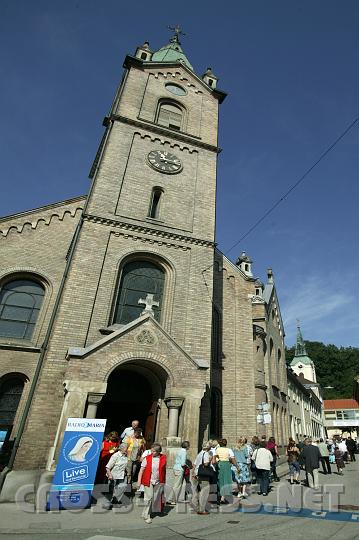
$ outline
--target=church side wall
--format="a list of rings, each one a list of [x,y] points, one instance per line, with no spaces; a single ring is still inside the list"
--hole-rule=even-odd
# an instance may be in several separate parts
[[[45,363],[29,415],[26,429],[16,458],[15,467],[19,469],[28,469],[45,468],[49,447],[53,444],[64,399],[64,389],[63,384],[67,367],[66,353],[70,346],[84,346],[92,308],[96,292],[96,280],[92,277],[100,274],[106,243],[107,228],[99,226],[97,230],[97,249],[87,240],[85,231],[80,232],[80,243],[81,249],[76,249],[67,281],[64,290],[53,332],[49,345]],[[51,395],[51,407],[49,401]]]
[[[75,208],[62,216],[62,221],[56,214],[53,218],[40,212],[36,214],[36,227],[26,226],[21,228],[21,232],[14,228],[9,231],[6,237],[1,238],[0,284],[11,276],[15,278],[36,276],[45,285],[45,295],[44,300],[31,341],[18,340],[13,338],[0,337],[0,377],[9,373],[19,373],[24,375],[27,380],[17,412],[11,438],[16,435],[19,420],[24,407],[34,372],[36,368],[39,356],[39,351],[45,336],[66,263],[66,257],[79,217],[80,209],[76,212]],[[18,216],[16,223],[17,227],[22,227],[21,221]]]
[[[287,443],[289,432],[289,419],[288,415],[287,390],[285,351],[282,334],[279,331],[280,328],[278,318],[276,314],[274,301],[268,307],[268,314],[266,330],[267,332],[267,344],[266,367],[267,376],[266,381],[268,388],[268,398],[270,406],[270,411],[272,415],[272,431],[269,435],[274,436],[278,445],[283,446]],[[272,354],[271,353],[270,339],[273,343]]]
[[[239,436],[251,437],[256,433],[255,386],[253,347],[252,307],[251,300],[248,295],[253,293],[253,283],[240,275],[223,259],[223,271],[215,272],[215,288],[222,287],[223,347],[223,356],[221,373],[213,374],[213,385],[220,376],[222,386],[223,404],[223,418],[222,433],[228,440],[230,445],[234,445]]]

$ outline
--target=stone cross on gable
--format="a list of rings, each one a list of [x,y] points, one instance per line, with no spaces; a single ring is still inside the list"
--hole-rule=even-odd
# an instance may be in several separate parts
[[[145,308],[140,315],[149,314],[154,317],[154,312],[152,308],[154,306],[159,307],[159,302],[153,300],[154,295],[152,294],[147,294],[146,298],[144,301],[142,298],[138,300],[138,304],[144,304]]]

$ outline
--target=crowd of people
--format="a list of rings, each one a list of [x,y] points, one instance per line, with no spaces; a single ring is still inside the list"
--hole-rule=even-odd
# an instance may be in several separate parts
[[[356,461],[355,454],[358,450],[356,441],[349,436],[347,439],[336,436],[332,439],[325,440],[321,438],[314,441],[310,438],[306,438],[297,444],[290,437],[286,452],[289,468],[290,484],[299,483],[299,477],[302,467],[306,473],[306,478],[305,482],[310,488],[319,489],[319,475],[320,463],[322,466],[322,473],[326,475],[332,473],[331,465],[336,465],[337,470],[337,474],[342,475],[346,464],[350,461]]]
[[[103,443],[96,480],[98,484],[110,483],[110,505],[121,504],[121,499],[126,491],[144,498],[142,516],[146,523],[152,523],[151,513],[163,512],[165,504],[172,507],[180,502],[190,502],[192,510],[203,516],[208,515],[211,505],[228,504],[235,497],[240,500],[246,498],[253,493],[264,496],[269,495],[271,482],[278,482],[277,467],[279,452],[274,436],[268,438],[255,436],[249,441],[244,437],[239,437],[234,448],[228,448],[226,438],[206,441],[192,463],[189,457],[190,441],[184,441],[176,453],[173,466],[173,481],[170,490],[166,484],[166,473],[167,459],[159,443],[153,443],[150,449],[146,449],[146,444],[138,421],[134,420],[130,427],[126,428],[121,435],[114,431],[108,434]],[[356,443],[349,437],[346,441],[342,439],[313,441],[309,437],[297,444],[291,437],[285,451],[289,468],[289,481],[291,485],[300,483],[301,469],[305,470],[306,477],[302,482],[314,489],[318,489],[318,471],[321,462],[324,474],[331,474],[331,464],[336,463],[339,474],[343,474],[346,460],[355,461]]]

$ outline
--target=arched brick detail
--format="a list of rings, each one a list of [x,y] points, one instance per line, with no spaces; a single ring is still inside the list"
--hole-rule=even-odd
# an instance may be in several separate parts
[[[25,370],[19,371],[8,371],[9,370],[2,372],[1,370],[0,375],[0,387],[2,382],[9,378],[17,378],[22,379],[24,383],[29,382],[30,378],[28,374],[25,373]]]
[[[104,365],[100,371],[99,369],[99,375],[103,382],[107,382],[109,377],[114,370],[118,367],[124,364],[129,362],[133,362],[141,360],[145,360],[156,364],[166,372],[169,381],[171,386],[175,385],[174,377],[169,365],[168,366],[169,362],[165,356],[150,352],[145,351],[140,353],[123,353],[116,359],[111,359],[105,367]]]
[[[1,283],[4,279],[11,278],[16,279],[17,276],[23,276],[34,277],[40,280],[46,288],[48,292],[52,293],[53,287],[53,283],[51,278],[42,270],[36,267],[19,266],[17,267],[11,267],[3,269],[0,273],[0,279]]]

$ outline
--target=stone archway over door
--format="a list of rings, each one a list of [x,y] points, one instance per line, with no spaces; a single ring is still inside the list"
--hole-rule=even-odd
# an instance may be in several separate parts
[[[133,361],[124,364],[112,371],[108,379],[107,390],[98,407],[96,417],[107,419],[106,432],[114,430],[120,433],[131,424],[131,420],[138,419],[148,445],[155,440],[158,421],[159,405],[165,394],[166,384],[166,377],[162,369],[158,370],[141,361]]]

